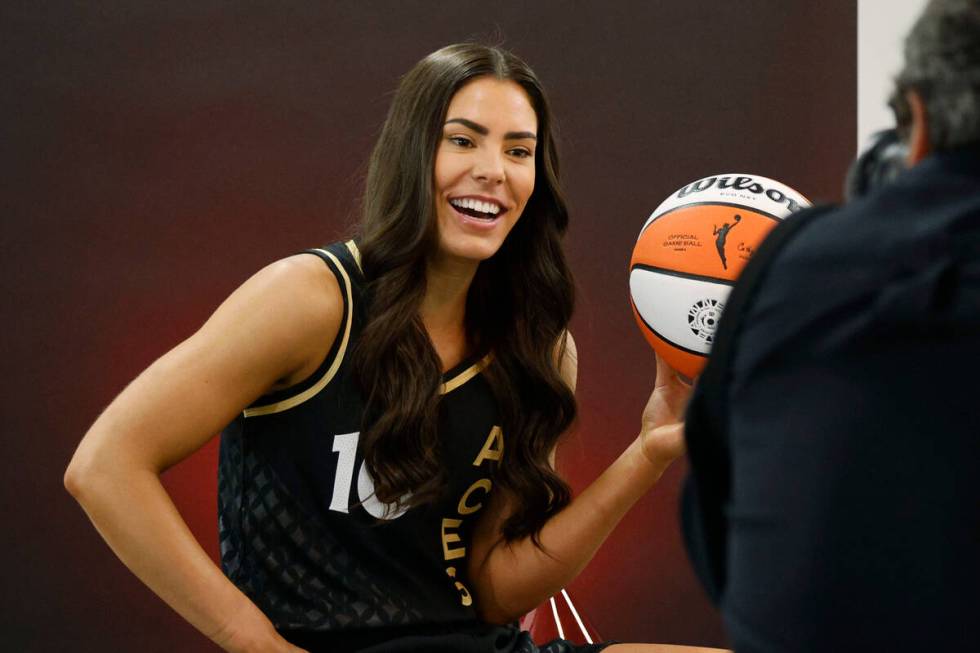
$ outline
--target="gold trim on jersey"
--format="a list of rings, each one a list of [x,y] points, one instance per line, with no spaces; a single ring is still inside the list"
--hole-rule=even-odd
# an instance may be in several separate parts
[[[350,252],[356,264],[359,271],[363,272],[361,265],[361,254],[356,244],[353,240],[345,241],[345,245]]]
[[[347,317],[340,346],[332,363],[322,377],[312,386],[304,391],[286,399],[273,403],[244,409],[244,418],[272,414],[285,411],[305,402],[321,391],[333,378],[337,372],[343,360],[349,340],[352,325],[353,307],[353,298],[350,279],[341,262],[331,253],[322,249],[315,249],[330,258],[336,266],[343,280],[347,299]],[[354,244],[351,240],[348,247]]]
[[[441,385],[439,391],[440,396],[446,394],[461,386],[484,370],[491,363],[492,357],[489,353],[479,361]]]

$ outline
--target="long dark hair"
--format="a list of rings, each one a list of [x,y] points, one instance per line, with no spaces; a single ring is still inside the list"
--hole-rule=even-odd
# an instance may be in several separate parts
[[[502,48],[457,43],[426,56],[402,78],[369,163],[359,244],[370,297],[368,320],[354,352],[355,374],[365,393],[366,407],[362,435],[366,462],[374,480],[378,500],[415,507],[439,497],[445,480],[436,428],[442,366],[418,314],[426,287],[426,261],[437,243],[433,183],[434,161],[449,103],[458,90],[477,77],[488,76],[516,82],[526,91],[538,120],[535,185],[522,216],[496,254],[480,264],[467,295],[466,328],[470,349],[479,354],[492,353],[493,361],[484,372],[496,400],[505,437],[505,465],[499,466],[493,483],[517,497],[516,511],[502,527],[507,540],[537,534],[547,519],[570,501],[570,490],[548,464],[548,455],[576,415],[575,399],[557,369],[573,307],[574,289],[560,243],[567,226],[567,211],[558,180],[558,160],[550,110],[540,82],[526,63]]]

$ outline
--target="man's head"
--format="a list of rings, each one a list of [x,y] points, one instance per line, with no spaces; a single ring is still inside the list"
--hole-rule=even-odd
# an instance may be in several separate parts
[[[890,103],[895,113],[899,130],[909,146],[909,162],[914,164],[932,151],[942,151],[972,144],[980,144],[980,0],[931,0],[905,40],[905,66],[896,79],[896,87]]]

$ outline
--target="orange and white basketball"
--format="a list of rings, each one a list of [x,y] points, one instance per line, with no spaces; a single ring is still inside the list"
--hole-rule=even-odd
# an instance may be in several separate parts
[[[725,302],[741,270],[770,230],[788,215],[810,205],[809,201],[794,189],[766,177],[748,174],[722,174],[703,178],[680,188],[661,203],[644,224],[632,254],[629,279],[631,302],[637,323],[648,342],[671,367],[688,377],[695,377],[704,367]]]

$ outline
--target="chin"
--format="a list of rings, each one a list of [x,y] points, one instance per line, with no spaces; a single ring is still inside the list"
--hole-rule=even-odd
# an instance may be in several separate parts
[[[498,252],[503,243],[499,242],[480,239],[475,241],[468,239],[464,242],[450,243],[443,243],[440,248],[444,255],[450,258],[470,261],[479,262],[489,259]]]

